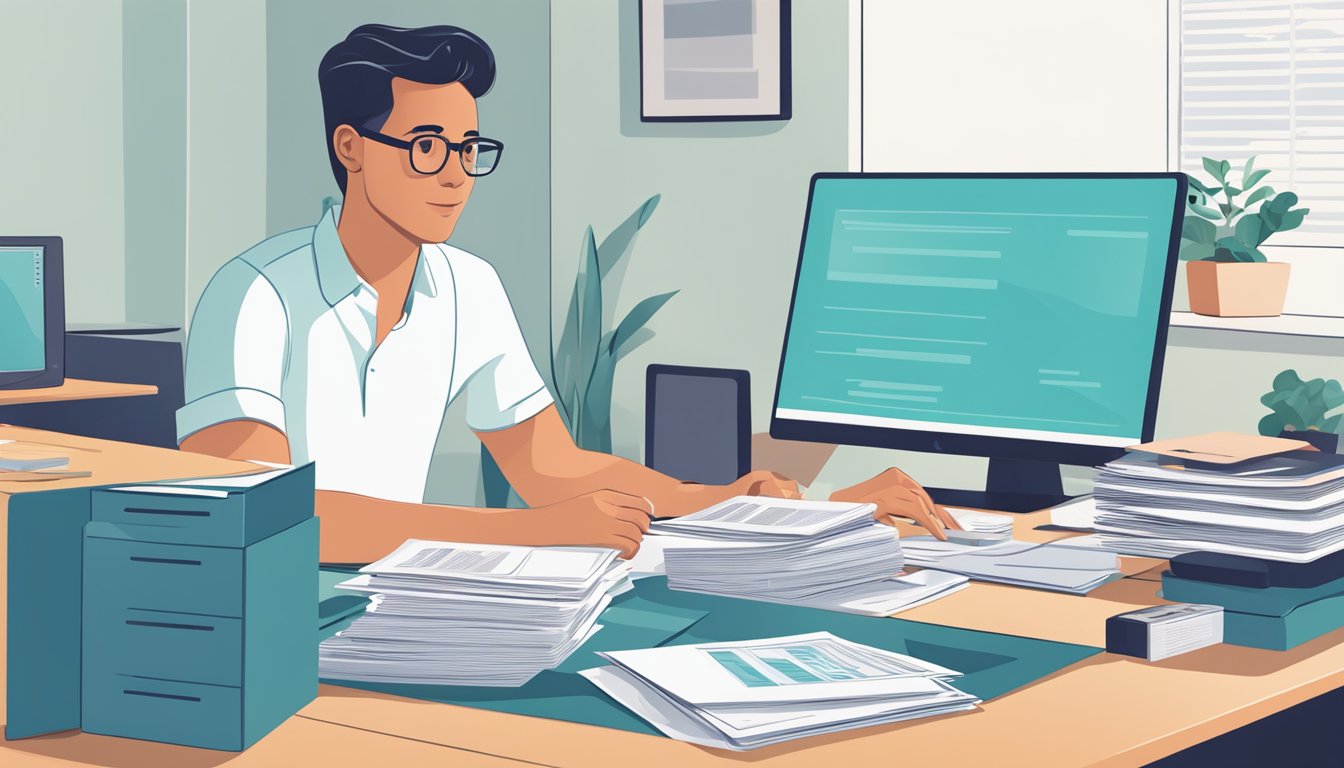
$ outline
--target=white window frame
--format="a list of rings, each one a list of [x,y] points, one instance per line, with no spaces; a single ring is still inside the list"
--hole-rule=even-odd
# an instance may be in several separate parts
[[[1341,324],[1337,321],[1344,316],[1344,254],[1344,242],[1330,245],[1300,245],[1266,244],[1261,249],[1270,260],[1290,263],[1293,268],[1283,314],[1291,319],[1279,324],[1302,329],[1302,335],[1339,336]],[[1181,130],[1182,49],[1181,0],[1168,0],[1169,137],[1168,170],[1180,170]],[[1206,321],[1196,318],[1183,318],[1184,324],[1214,327],[1246,327],[1252,330],[1274,326],[1276,318],[1260,319],[1219,324],[1217,319]]]
[[[1337,245],[1267,245],[1262,248],[1271,259],[1292,264],[1292,273],[1284,314],[1287,319],[1276,324],[1277,317],[1219,325],[1216,318],[1207,323],[1187,312],[1177,312],[1174,324],[1275,331],[1277,327],[1293,328],[1282,332],[1298,335],[1339,336],[1344,322],[1344,253],[1344,242]],[[863,62],[864,0],[849,0],[848,108],[848,167],[850,171],[863,172]],[[1167,170],[1180,170],[1181,111],[1181,0],[1167,0],[1168,95]]]

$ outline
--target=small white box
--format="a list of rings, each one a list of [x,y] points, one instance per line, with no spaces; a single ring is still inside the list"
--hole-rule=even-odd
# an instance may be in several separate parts
[[[1174,604],[1150,607],[1112,617],[1107,620],[1106,633],[1107,651],[1158,661],[1222,642],[1224,621],[1223,607],[1201,604]]]

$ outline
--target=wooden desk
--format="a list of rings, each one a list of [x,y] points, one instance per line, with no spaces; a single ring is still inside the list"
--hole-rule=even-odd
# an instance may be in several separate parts
[[[555,766],[739,766],[747,762],[773,766],[861,766],[887,764],[1027,766],[1140,765],[1200,743],[1344,685],[1344,629],[1284,653],[1221,645],[1156,663],[1103,653],[988,703],[980,711],[812,738],[741,754],[714,751],[669,739],[584,725],[439,704],[326,685],[300,715],[334,724],[343,724]],[[1156,597],[1161,561],[1125,557],[1122,569],[1137,576],[1113,582],[1081,597],[982,583],[899,615],[905,619],[1103,647],[1105,619],[1114,614],[1166,602]],[[1048,522],[1048,512],[1015,517],[1017,539],[1047,541],[1077,534],[1039,531],[1034,527]]]
[[[26,389],[0,390],[0,405],[9,405],[137,396],[154,395],[158,393],[158,387],[153,385],[106,382],[67,378],[61,386],[44,388]]]
[[[509,765],[521,761],[557,766],[712,766],[762,762],[769,766],[862,765],[897,763],[1014,766],[1138,765],[1177,752],[1344,685],[1344,634],[1341,630],[1284,653],[1221,645],[1153,664],[1103,653],[984,705],[981,711],[802,740],[742,754],[718,752],[664,738],[563,722],[433,703],[327,685],[320,686],[319,698],[244,754],[226,753],[72,733],[0,744],[0,765],[212,766],[227,762],[241,765],[394,764]],[[1127,560],[1124,570],[1137,576],[1108,584],[1084,598],[981,583],[900,616],[904,619],[1101,646],[1106,616],[1163,602],[1155,596],[1158,561]],[[8,494],[37,490],[252,471],[251,465],[165,450],[0,426],[0,439],[34,440],[73,446],[71,468],[93,470],[94,477],[41,483],[0,483],[0,552],[6,545]],[[1017,538],[1046,541],[1068,535],[1034,530],[1048,518],[1040,512],[1016,518]],[[0,580],[0,609],[4,609],[5,585]],[[0,659],[4,649],[4,627],[0,624]]]

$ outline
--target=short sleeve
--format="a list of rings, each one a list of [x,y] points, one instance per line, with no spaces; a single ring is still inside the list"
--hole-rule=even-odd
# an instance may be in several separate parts
[[[458,284],[458,295],[463,311],[459,313],[458,361],[467,361],[469,378],[465,386],[468,425],[476,432],[500,430],[526,421],[551,404],[553,400],[534,364],[505,291],[493,269],[481,261],[468,285]]]
[[[285,411],[281,395],[289,329],[283,304],[273,284],[246,261],[236,259],[225,264],[212,279],[198,302],[189,332],[184,375],[185,404],[177,413],[177,434],[179,443],[195,432],[214,425],[235,420],[255,420],[285,431]]]

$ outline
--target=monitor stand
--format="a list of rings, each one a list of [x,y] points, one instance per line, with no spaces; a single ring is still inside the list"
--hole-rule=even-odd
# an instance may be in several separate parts
[[[1063,493],[1059,464],[1050,462],[990,457],[985,491],[958,489],[926,488],[935,501],[941,505],[1010,512],[1030,512],[1055,506],[1071,498]]]

